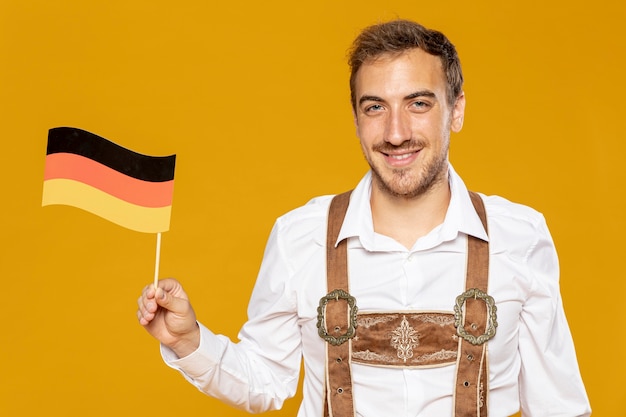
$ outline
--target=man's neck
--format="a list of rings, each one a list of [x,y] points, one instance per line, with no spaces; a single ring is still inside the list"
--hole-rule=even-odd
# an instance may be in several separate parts
[[[381,190],[376,184],[372,184],[371,199],[371,206],[373,222],[375,232],[393,238],[407,248],[411,249],[417,240],[444,222],[451,197],[450,187],[446,175],[446,180],[436,184],[424,193],[411,198],[391,195]]]

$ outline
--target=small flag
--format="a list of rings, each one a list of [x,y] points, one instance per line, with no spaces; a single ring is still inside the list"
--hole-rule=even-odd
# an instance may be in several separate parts
[[[176,155],[157,157],[139,154],[92,133],[72,127],[57,127],[49,130],[45,168],[42,206],[59,204],[77,207],[104,218],[119,225],[136,231],[148,233],[159,233],[169,230],[173,193],[175,161]]]

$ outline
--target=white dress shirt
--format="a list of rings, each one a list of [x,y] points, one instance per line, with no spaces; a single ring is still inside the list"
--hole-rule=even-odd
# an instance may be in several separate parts
[[[525,417],[556,416],[589,416],[590,408],[578,367],[572,339],[564,313],[559,291],[559,266],[554,246],[542,215],[532,209],[495,196],[483,196],[488,217],[488,238],[461,179],[450,166],[451,200],[444,222],[418,241],[410,251],[391,238],[374,232],[370,206],[371,172],[364,177],[353,192],[339,239],[348,238],[350,292],[355,298],[360,312],[421,310],[452,311],[456,296],[464,292],[466,260],[467,234],[490,241],[490,275],[488,293],[496,300],[498,325],[496,336],[489,342],[489,412],[491,417],[510,416],[521,408]],[[305,369],[303,400],[297,417],[322,417],[325,358],[325,346],[317,331],[317,309],[320,298],[326,294],[325,249],[327,211],[332,196],[322,196],[277,219],[269,238],[257,281],[248,308],[248,321],[241,330],[238,344],[201,326],[201,346],[189,356],[179,359],[166,348],[162,348],[163,359],[203,392],[244,410],[259,412],[280,408],[285,400],[296,393],[302,357]],[[420,369],[389,368],[352,364],[355,410],[358,417],[431,417],[452,416],[455,366]]]

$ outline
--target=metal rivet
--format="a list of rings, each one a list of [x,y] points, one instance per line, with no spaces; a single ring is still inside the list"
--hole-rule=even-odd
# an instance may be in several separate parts
[[[340,326],[336,326],[334,329],[334,330],[336,333],[340,332],[341,329]]]
[[[341,359],[340,357],[336,359],[337,364],[338,363],[341,363],[342,361],[342,357]]]
[[[340,394],[344,393],[343,392],[343,387],[342,389],[341,387],[337,389],[337,393]]]
[[[474,356],[472,354],[468,354],[467,357],[467,358],[469,361],[473,361],[474,360]]]
[[[473,330],[477,330],[478,327],[477,324],[473,323],[472,322],[471,327]]]
[[[466,387],[469,387],[470,385],[469,381],[466,381],[462,384]]]

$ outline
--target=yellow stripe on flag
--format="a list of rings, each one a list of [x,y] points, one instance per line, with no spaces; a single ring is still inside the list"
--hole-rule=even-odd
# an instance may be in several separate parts
[[[154,208],[135,205],[124,201],[83,183],[66,179],[52,179],[44,181],[42,206],[53,205],[67,205],[79,208],[104,218],[119,225],[139,232],[152,233],[164,232],[170,229],[171,206]]]

